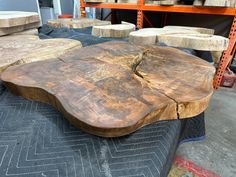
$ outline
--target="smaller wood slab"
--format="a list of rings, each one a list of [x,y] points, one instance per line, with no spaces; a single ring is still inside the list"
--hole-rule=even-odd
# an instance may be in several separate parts
[[[0,73],[10,66],[15,65],[26,63],[33,62],[41,60],[45,60],[57,57],[71,50],[82,47],[81,43],[78,41],[70,39],[49,39],[41,40],[37,37],[39,36],[29,35],[14,35],[10,36],[0,37]]]
[[[33,29],[40,27],[40,23],[38,22],[34,22],[36,23],[32,23],[24,25],[16,26],[12,27],[0,28],[0,36],[8,35],[11,34],[19,32],[22,32],[26,30]]]
[[[6,28],[18,26],[25,25],[33,23],[37,23],[41,21],[40,20],[38,13],[32,12],[14,11],[0,11],[0,28]]]
[[[58,28],[64,27],[69,28],[83,28],[95,26],[102,25],[109,25],[112,23],[109,21],[102,21],[97,19],[81,18],[79,19],[61,19],[49,20],[47,24],[50,26]]]
[[[134,31],[135,29],[135,25],[133,24],[128,23],[125,23],[121,24],[108,25],[100,26],[93,26],[92,33],[93,36],[102,37],[120,38],[125,38],[129,36],[130,32]]]
[[[226,38],[221,36],[204,34],[190,34],[186,35],[182,34],[170,34],[168,35],[163,35],[158,37],[158,42],[160,42],[164,43],[169,46],[176,47],[190,48],[192,49],[206,51],[222,51],[227,49],[229,43],[229,39]]]

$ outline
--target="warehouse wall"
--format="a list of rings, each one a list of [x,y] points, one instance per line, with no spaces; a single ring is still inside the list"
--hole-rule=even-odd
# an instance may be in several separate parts
[[[37,12],[39,12],[38,1],[36,0],[0,0],[0,10],[22,11]]]

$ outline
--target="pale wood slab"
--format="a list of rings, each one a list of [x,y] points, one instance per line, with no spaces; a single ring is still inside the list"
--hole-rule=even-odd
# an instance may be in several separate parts
[[[130,33],[129,37],[129,41],[130,43],[139,44],[154,44],[154,41],[164,43],[169,46],[175,47],[192,48],[190,49],[209,51],[222,51],[227,49],[229,40],[227,38],[215,35],[211,35],[214,33],[214,30],[205,28],[190,27],[180,26],[167,26],[163,28],[144,28],[134,32]]]
[[[129,36],[129,33],[135,30],[135,25],[133,24],[128,23],[124,23],[122,24],[107,25],[101,26],[93,26],[92,33],[93,36],[104,37],[121,38],[125,38]]]
[[[40,27],[40,23],[38,22],[34,22],[36,23],[32,23],[24,25],[17,26],[5,28],[0,28],[0,36],[8,35],[11,34],[24,31],[30,29],[34,29]]]
[[[185,30],[188,30],[192,32],[193,31],[200,32],[198,33],[213,35],[214,33],[214,29],[205,28],[197,27],[181,26],[165,26],[164,29],[167,29],[181,31],[179,30],[183,29],[185,33]]]
[[[196,6],[203,6],[203,0],[194,0],[194,1],[193,5]]]
[[[118,0],[117,3],[122,3],[120,4],[124,3],[135,4],[137,4],[138,0]]]
[[[17,26],[24,25],[32,23],[40,22],[40,19],[38,13],[32,12],[14,11],[0,11],[0,28],[6,28],[13,27]]]
[[[161,2],[160,0],[160,5],[169,6],[171,6],[175,4],[175,0],[162,0]]]
[[[151,31],[142,31],[138,30],[140,31],[134,31],[129,34],[129,42],[135,44],[151,45],[156,44],[157,40],[157,36],[155,32]]]
[[[0,37],[0,73],[10,66],[15,65],[43,60],[49,59],[60,56],[61,55],[71,50],[82,47],[81,43],[78,41],[70,39],[51,39],[41,40],[37,37],[39,36],[29,35],[14,35],[12,36]]]
[[[158,37],[162,35],[171,34],[196,34],[200,33],[196,31],[183,28],[144,28],[137,31],[131,32],[129,35],[129,42],[136,44],[143,44],[148,45],[154,44],[154,40],[156,42],[158,41]]]
[[[158,42],[160,42],[164,43],[169,46],[176,47],[191,48],[191,49],[207,51],[222,51],[227,49],[229,41],[227,38],[220,36],[215,35],[199,34],[190,34],[186,35],[182,34],[169,34],[167,35],[163,35],[158,37]]]
[[[204,6],[217,7],[230,7],[231,5],[231,1],[234,1],[232,0],[205,0]]]
[[[72,28],[83,28],[95,26],[102,25],[108,25],[112,23],[109,21],[103,21],[96,19],[81,18],[79,19],[62,19],[50,20],[48,21],[48,25],[59,28],[63,27]]]
[[[57,109],[64,114],[67,119],[75,126],[85,131],[99,136],[112,137],[125,135],[130,133],[145,125],[162,120],[171,120],[191,117],[199,114],[206,109],[213,91],[212,83],[215,70],[213,66],[202,60],[173,48],[153,46],[142,46],[134,45],[124,42],[108,42],[102,44],[86,47],[82,49],[72,51],[55,59],[37,62],[11,67],[2,73],[1,78],[6,86],[15,94],[26,98],[43,102],[53,105]]]

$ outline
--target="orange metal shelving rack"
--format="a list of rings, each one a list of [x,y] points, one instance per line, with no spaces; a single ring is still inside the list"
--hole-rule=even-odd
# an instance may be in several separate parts
[[[143,22],[145,18],[144,12],[147,11],[169,12],[181,13],[206,14],[223,15],[234,16],[234,18],[230,32],[229,37],[229,46],[227,50],[223,53],[220,64],[215,76],[214,83],[214,88],[217,89],[219,88],[223,75],[227,67],[231,61],[235,52],[236,48],[236,9],[234,8],[205,7],[185,6],[167,6],[151,5],[147,5],[145,4],[145,0],[138,0],[137,4],[129,4],[107,3],[87,3],[83,0],[80,0],[80,7],[81,17],[85,17],[86,15],[85,11],[85,7],[102,8],[117,9],[136,10],[137,12],[137,25],[138,29],[143,28]]]

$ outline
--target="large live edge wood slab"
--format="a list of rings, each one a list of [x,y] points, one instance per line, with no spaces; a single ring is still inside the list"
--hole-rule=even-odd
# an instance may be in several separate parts
[[[6,86],[10,89],[12,93],[22,96],[28,99],[35,100],[50,104],[63,113],[70,122],[77,127],[85,131],[99,136],[110,137],[122,136],[133,132],[141,127],[154,122],[162,120],[172,120],[192,117],[201,113],[207,108],[210,99],[213,92],[212,83],[215,70],[213,66],[198,58],[187,54],[179,50],[167,47],[153,46],[142,46],[134,45],[124,42],[109,42],[100,44],[73,51],[54,59],[10,67],[2,73],[1,78]]]

